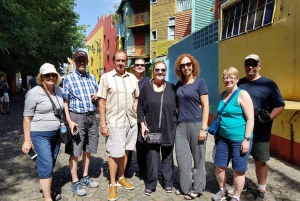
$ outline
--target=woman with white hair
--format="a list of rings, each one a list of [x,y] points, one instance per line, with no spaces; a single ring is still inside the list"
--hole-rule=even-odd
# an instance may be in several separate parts
[[[33,88],[27,92],[25,101],[23,117],[24,143],[21,150],[27,155],[31,149],[34,149],[37,154],[36,160],[36,164],[38,171],[40,184],[44,198],[44,201],[61,200],[61,195],[55,192],[51,192],[51,188],[53,171],[60,147],[60,143],[61,143],[59,130],[60,126],[60,121],[63,109],[62,89],[58,86],[61,80],[60,74],[55,69],[54,65],[46,63],[41,66],[37,79],[38,86]]]

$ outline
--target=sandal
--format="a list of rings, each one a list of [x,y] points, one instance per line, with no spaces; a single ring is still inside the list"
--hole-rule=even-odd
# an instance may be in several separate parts
[[[51,195],[50,193],[52,200],[57,201],[61,199],[62,198],[61,194],[58,193],[54,191],[51,191]],[[44,195],[42,190],[38,191],[41,193],[42,193],[42,197],[44,198]]]
[[[182,195],[184,193],[180,190],[176,189],[175,194],[176,195]]]
[[[185,201],[186,200],[193,200],[198,197],[200,197],[200,194],[196,194],[196,196],[193,196],[191,192],[187,194],[184,196]]]

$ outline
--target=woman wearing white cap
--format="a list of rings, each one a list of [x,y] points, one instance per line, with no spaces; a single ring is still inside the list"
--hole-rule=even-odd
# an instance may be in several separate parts
[[[60,127],[60,119],[62,114],[63,108],[62,90],[58,86],[61,80],[61,77],[52,64],[46,63],[41,66],[37,79],[37,83],[39,86],[32,88],[26,95],[23,117],[24,143],[21,150],[27,155],[31,149],[34,149],[37,154],[36,160],[36,164],[39,174],[40,184],[45,201],[60,200],[61,195],[51,191],[53,170],[59,151],[61,141],[59,132],[58,131]]]

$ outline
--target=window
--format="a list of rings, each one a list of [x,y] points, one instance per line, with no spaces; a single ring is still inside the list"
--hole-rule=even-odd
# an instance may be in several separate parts
[[[192,0],[177,0],[177,12],[181,12],[187,10],[191,10],[192,8]]]
[[[151,30],[151,40],[157,40],[157,30],[153,30],[152,32]]]
[[[271,24],[273,19],[272,19],[275,1],[276,0],[244,0],[234,5],[223,9],[223,19],[222,24],[221,41],[250,31],[256,30],[254,29],[265,26]]]
[[[151,0],[151,3],[157,3],[157,0]]]
[[[171,17],[170,19],[169,17],[168,30],[168,40],[174,40],[175,38],[175,17]]]

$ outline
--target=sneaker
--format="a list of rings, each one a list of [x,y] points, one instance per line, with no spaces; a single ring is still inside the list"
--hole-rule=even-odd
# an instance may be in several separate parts
[[[172,193],[173,191],[172,192],[172,187],[165,187],[165,192],[168,193]]]
[[[230,201],[240,201],[240,199],[234,198],[232,197]]]
[[[265,201],[266,199],[265,190],[258,189],[256,194],[256,198],[255,201]]]
[[[145,189],[144,194],[150,196],[152,194],[152,190],[148,189]]]
[[[6,114],[11,114],[10,111],[7,111]]]
[[[228,194],[233,195],[234,195],[234,186],[230,186],[232,187],[228,190]],[[244,187],[242,191],[243,192],[247,192],[247,190],[248,190],[246,185],[244,185]]]
[[[76,182],[74,185],[71,181],[71,185],[72,193],[73,191],[76,195],[81,196],[87,195],[86,194],[86,192],[83,188],[81,184],[81,182]]]
[[[111,185],[110,187],[109,185],[109,190],[107,198],[109,201],[114,201],[118,199],[117,192],[117,186],[115,185]]]
[[[221,201],[226,200],[226,199],[228,195],[227,189],[224,193],[222,190],[218,190],[220,191],[218,192],[217,193],[213,195],[212,200],[213,201]]]
[[[97,188],[99,185],[99,183],[94,181],[88,176],[85,176],[87,177],[81,179],[80,182],[82,185],[87,186],[91,188]]]
[[[121,186],[127,190],[131,190],[134,189],[134,185],[128,182],[125,177],[123,177],[117,181],[117,186]]]

